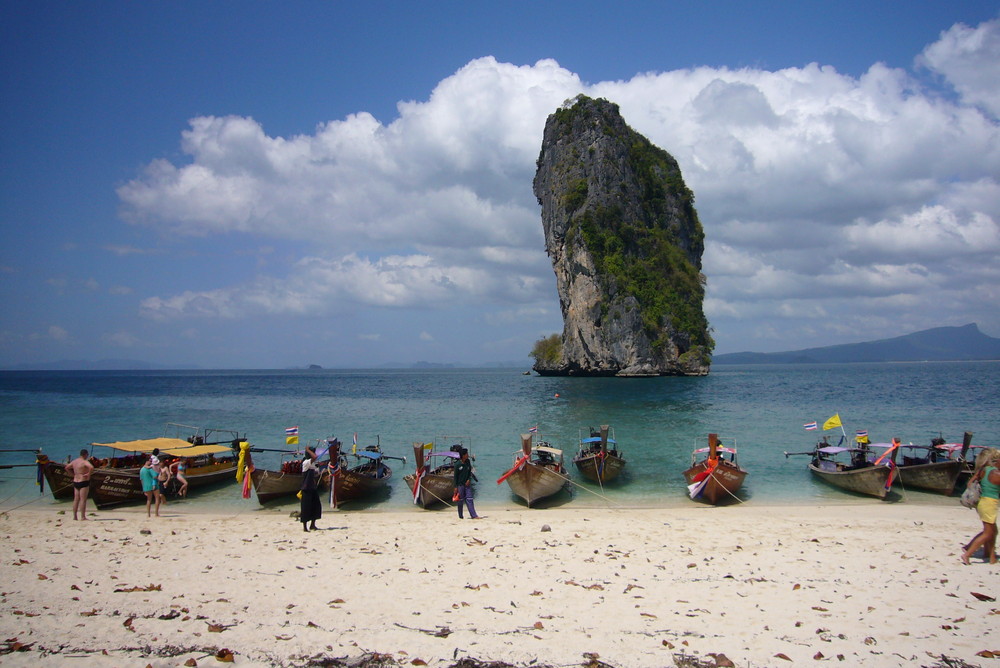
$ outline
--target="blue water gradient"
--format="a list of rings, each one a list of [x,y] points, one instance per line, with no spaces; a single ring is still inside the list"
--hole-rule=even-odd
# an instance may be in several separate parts
[[[518,506],[507,487],[494,484],[519,446],[518,434],[535,425],[557,446],[563,448],[575,482],[572,493],[554,498],[547,506],[579,505],[674,506],[688,503],[681,471],[690,463],[690,451],[712,432],[738,445],[742,465],[750,471],[742,497],[746,503],[878,503],[846,495],[810,478],[804,457],[786,458],[782,452],[807,450],[820,432],[806,432],[802,424],[840,414],[848,434],[867,428],[874,443],[893,438],[924,445],[939,434],[952,443],[971,430],[977,445],[1000,446],[1000,362],[830,365],[723,365],[701,378],[562,378],[527,376],[510,369],[424,370],[126,371],[0,372],[0,449],[39,448],[58,461],[92,443],[161,436],[168,421],[203,427],[237,429],[259,447],[284,448],[284,428],[298,425],[303,443],[333,435],[349,446],[356,431],[361,446],[379,440],[385,453],[407,458],[407,463],[393,462],[396,477],[388,497],[353,508],[383,510],[412,508],[403,475],[413,469],[411,442],[462,438],[473,447],[479,480],[477,502],[483,508]],[[604,488],[581,481],[569,463],[582,429],[610,423],[628,462],[624,478]],[[0,509],[30,502],[33,507],[62,506],[47,493],[39,498],[32,469],[0,469]],[[176,503],[186,510],[258,510],[257,499],[243,500],[235,483]],[[907,490],[889,500],[917,504],[956,503],[953,499]],[[0,453],[0,464],[31,463],[31,453]],[[260,455],[257,465],[276,466],[278,455]],[[836,441],[840,430],[827,432]]]

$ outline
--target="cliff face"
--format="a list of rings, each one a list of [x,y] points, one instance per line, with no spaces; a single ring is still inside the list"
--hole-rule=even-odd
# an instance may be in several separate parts
[[[675,159],[627,126],[614,103],[580,96],[548,117],[534,181],[534,192],[540,204],[547,251],[553,263],[564,322],[561,355],[537,358],[534,369],[543,375],[703,375],[708,372],[713,344],[703,310],[704,278],[700,271],[704,244],[702,228]]]

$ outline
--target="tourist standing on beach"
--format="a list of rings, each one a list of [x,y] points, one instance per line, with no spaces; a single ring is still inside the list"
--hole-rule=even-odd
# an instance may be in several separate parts
[[[458,503],[457,507],[459,519],[463,519],[463,504],[467,505],[471,519],[479,519],[474,507],[473,496],[472,480],[478,481],[472,469],[472,464],[469,458],[468,450],[464,448],[460,451],[460,458],[455,467],[454,478],[455,491],[458,496]]]
[[[151,456],[140,470],[139,475],[143,491],[146,496],[146,501],[147,517],[151,517],[151,507],[153,504],[154,496],[156,501],[155,506],[155,513],[158,518],[161,502],[161,498],[158,492],[158,487],[159,483],[156,471],[153,467],[153,459]]]
[[[66,471],[73,475],[74,498],[73,505],[73,519],[77,520],[79,515],[79,520],[86,520],[86,503],[89,492],[90,480],[94,467],[88,460],[88,453],[87,449],[81,449],[79,457],[65,465]]]
[[[977,512],[983,524],[983,529],[966,547],[960,560],[968,566],[970,557],[982,547],[986,558],[992,565],[997,563],[996,551],[998,506],[1000,506],[1000,469],[997,468],[1000,463],[1000,450],[993,448],[987,448],[977,457],[975,470],[969,482],[979,481],[981,486],[981,495],[977,507]]]
[[[304,458],[302,462],[302,474],[303,478],[301,489],[300,521],[302,522],[304,531],[317,530],[316,520],[320,519],[322,514],[322,507],[318,492],[318,485],[319,471],[316,465],[316,453],[310,448],[306,448]]]

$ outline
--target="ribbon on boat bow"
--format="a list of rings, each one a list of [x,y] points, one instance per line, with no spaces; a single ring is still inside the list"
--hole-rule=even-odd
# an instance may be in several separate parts
[[[413,503],[418,505],[419,499],[421,482],[427,471],[427,466],[422,466],[416,469],[416,470],[413,488]]]
[[[886,491],[890,490],[895,476],[897,472],[897,467],[894,460],[890,458],[886,464],[890,470],[885,486]],[[880,457],[875,460],[875,465],[879,465],[888,455],[901,446],[901,442],[899,439],[894,437],[892,440],[892,447],[888,448]]]
[[[697,498],[703,490],[711,476],[714,472],[718,465],[718,458],[708,458],[705,470],[695,475],[692,479],[692,484],[688,485],[689,495],[691,499]]]
[[[496,481],[498,485],[502,483],[511,475],[518,470],[520,470],[529,461],[529,457],[526,455],[519,458],[514,464],[512,468],[505,473]]]

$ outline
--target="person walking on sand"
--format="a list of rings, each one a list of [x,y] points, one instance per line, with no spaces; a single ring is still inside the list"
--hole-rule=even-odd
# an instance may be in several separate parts
[[[318,493],[319,470],[316,464],[316,454],[312,449],[307,447],[305,451],[305,456],[302,463],[302,469],[303,481],[301,487],[300,521],[302,522],[304,531],[317,530],[316,521],[322,517],[322,505]]]
[[[87,449],[82,449],[78,458],[65,465],[65,470],[73,476],[74,499],[73,504],[73,519],[86,520],[86,502],[89,494],[90,480],[94,467],[88,460],[88,453]]]
[[[473,496],[472,480],[478,481],[473,471],[472,466],[467,449],[463,448],[460,452],[460,458],[455,467],[454,474],[454,478],[455,492],[458,497],[458,503],[457,507],[459,519],[463,519],[463,504],[467,506],[471,519],[479,519],[474,507]]]
[[[139,475],[143,491],[146,496],[146,501],[147,517],[151,517],[151,509],[155,497],[155,513],[158,518],[161,502],[157,490],[159,483],[157,475],[153,467],[152,458],[149,458],[139,472]]]
[[[982,547],[984,551],[984,558],[992,564],[997,564],[996,550],[998,505],[1000,506],[1000,450],[993,448],[987,448],[977,457],[975,470],[970,481],[979,481],[981,486],[981,496],[976,508],[984,528],[967,546],[961,557],[962,562],[967,565],[971,556]]]

